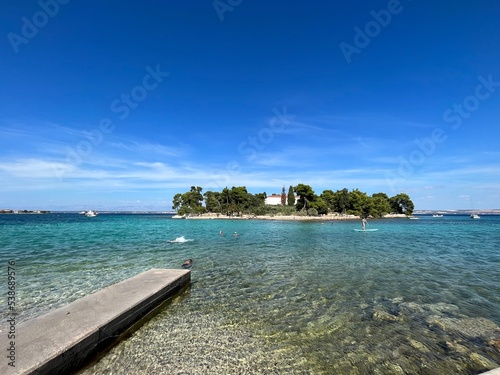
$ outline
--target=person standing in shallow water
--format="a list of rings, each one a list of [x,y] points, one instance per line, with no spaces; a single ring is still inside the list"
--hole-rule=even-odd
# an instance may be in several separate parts
[[[365,230],[366,229],[366,225],[367,223],[366,218],[363,218],[362,221],[362,230]]]

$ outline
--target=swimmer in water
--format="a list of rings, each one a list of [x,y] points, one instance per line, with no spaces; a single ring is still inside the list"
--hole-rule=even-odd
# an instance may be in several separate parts
[[[192,264],[193,260],[191,259],[187,259],[182,265],[182,266],[184,269],[191,268],[192,266]]]

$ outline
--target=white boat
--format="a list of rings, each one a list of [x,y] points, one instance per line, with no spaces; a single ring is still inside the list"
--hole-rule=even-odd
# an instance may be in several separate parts
[[[79,212],[79,215],[84,215],[88,212],[86,211],[83,211]]]
[[[419,217],[411,216],[410,215],[409,219],[416,220],[421,219]]]
[[[433,214],[432,217],[436,218],[443,217],[443,215],[441,214]]]
[[[97,212],[96,212],[92,210],[87,210],[89,211],[86,211],[84,215],[87,217],[96,217],[98,215]]]
[[[472,203],[472,198],[471,200],[472,212],[470,216],[471,219],[480,219],[480,216],[475,212],[474,207]]]

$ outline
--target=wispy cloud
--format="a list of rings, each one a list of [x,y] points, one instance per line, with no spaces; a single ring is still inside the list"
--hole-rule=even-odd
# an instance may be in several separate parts
[[[123,150],[128,152],[149,154],[152,155],[159,155],[175,157],[183,157],[186,153],[186,148],[179,147],[167,146],[156,143],[151,143],[143,141],[127,139],[122,137],[116,139],[116,141],[107,142],[107,145],[114,148]]]
[[[327,116],[312,118],[295,118],[269,142],[261,142],[261,149],[252,157],[241,154],[226,156],[237,161],[238,168],[229,171],[226,165],[229,161],[223,152],[212,155],[198,145],[175,137],[167,138],[167,144],[153,138],[146,139],[122,133],[106,134],[85,157],[75,161],[68,157],[68,148],[76,149],[80,141],[90,139],[85,127],[80,128],[48,122],[29,125],[11,122],[0,126],[0,134],[7,144],[22,145],[0,155],[0,192],[58,192],[70,194],[95,192],[134,191],[146,197],[154,190],[166,195],[184,191],[194,184],[212,190],[242,185],[255,192],[277,192],[283,185],[310,184],[319,195],[324,189],[358,188],[369,193],[382,191],[390,194],[394,193],[386,176],[397,169],[402,156],[415,148],[414,138],[400,135],[379,137],[376,131],[365,133],[359,131],[358,124],[365,129],[370,116],[350,116]],[[438,204],[449,195],[447,188],[453,182],[456,191],[467,191],[473,187],[493,192],[500,184],[500,166],[483,162],[485,158],[496,161],[499,152],[487,150],[476,154],[459,154],[450,151],[444,146],[429,158],[411,174],[399,180],[396,189],[410,193],[424,204]],[[431,127],[421,123],[396,119],[389,120],[416,129]],[[379,117],[375,122],[387,120]],[[258,136],[258,131],[250,135]]]

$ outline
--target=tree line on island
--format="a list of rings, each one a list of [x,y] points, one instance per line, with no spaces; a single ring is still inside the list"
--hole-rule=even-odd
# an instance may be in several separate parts
[[[318,196],[310,185],[300,184],[296,186],[290,186],[287,194],[284,186],[281,195],[281,205],[266,205],[265,201],[267,197],[266,192],[254,194],[248,192],[245,186],[225,188],[220,192],[208,191],[202,194],[203,188],[192,186],[189,192],[175,194],[173,198],[173,208],[180,215],[197,215],[207,213],[215,213],[230,216],[240,216],[245,214],[256,215],[292,215],[315,216],[335,213],[353,215],[364,217],[381,217],[390,213],[413,215],[414,205],[409,196],[403,192],[392,197],[382,192],[369,195],[357,189],[349,190],[345,188],[337,191],[325,190]]]

